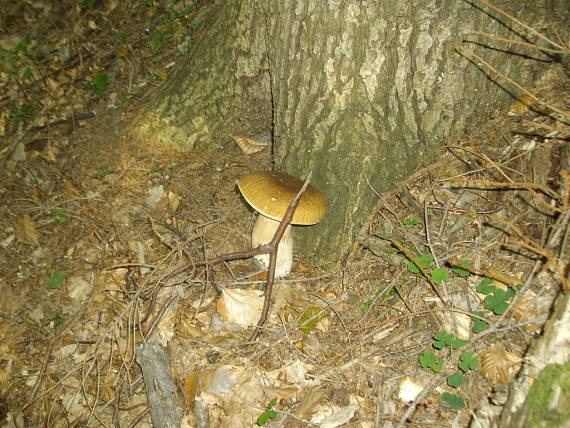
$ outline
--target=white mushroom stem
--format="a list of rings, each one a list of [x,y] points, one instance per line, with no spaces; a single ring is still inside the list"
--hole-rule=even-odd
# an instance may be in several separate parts
[[[279,278],[290,273],[293,265],[293,239],[290,224],[286,229],[279,244],[276,263],[275,277]],[[254,225],[252,233],[252,244],[253,248],[269,243],[273,238],[280,222],[261,215],[259,215]],[[268,269],[270,254],[262,254],[254,256],[254,260],[259,267],[263,269]]]

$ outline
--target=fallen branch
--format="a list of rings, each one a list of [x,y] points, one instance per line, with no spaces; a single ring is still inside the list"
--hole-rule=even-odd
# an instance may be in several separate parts
[[[149,403],[152,423],[154,427],[161,428],[169,428],[180,427],[180,415],[173,399],[176,395],[176,387],[172,376],[169,362],[163,347],[156,343],[147,342],[141,345],[136,352],[136,359],[142,369],[146,392]]]

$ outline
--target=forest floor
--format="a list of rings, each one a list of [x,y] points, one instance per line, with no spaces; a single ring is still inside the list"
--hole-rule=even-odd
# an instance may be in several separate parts
[[[428,155],[413,175],[387,194],[376,194],[379,200],[345,261],[326,266],[310,266],[298,259],[294,272],[276,284],[270,318],[257,342],[250,341],[253,328],[241,327],[220,316],[213,282],[225,289],[263,290],[266,276],[245,259],[204,268],[198,266],[165,281],[178,266],[247,248],[254,214],[237,192],[236,180],[252,171],[270,168],[270,149],[246,156],[230,137],[208,152],[183,152],[129,139],[129,123],[195,40],[201,37],[208,3],[140,1],[34,1],[0,2],[4,15],[0,30],[1,143],[0,150],[0,427],[151,426],[149,402],[136,351],[151,342],[164,345],[175,383],[173,398],[184,426],[249,427],[258,423],[273,427],[318,426],[327,427],[468,426],[471,421],[495,418],[504,402],[505,385],[516,378],[530,345],[540,336],[555,297],[569,289],[565,270],[570,256],[568,221],[570,183],[567,121],[525,96],[487,119],[461,139]],[[557,109],[570,110],[570,82],[562,70],[550,64],[531,87]],[[256,314],[255,301],[237,302]]]

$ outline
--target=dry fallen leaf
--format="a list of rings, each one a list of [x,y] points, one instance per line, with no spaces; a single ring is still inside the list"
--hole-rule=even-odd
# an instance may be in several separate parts
[[[536,294],[529,290],[520,299],[517,304],[513,309],[513,315],[514,319],[521,323],[527,322],[539,316],[538,312],[539,304],[536,299]],[[522,328],[526,331],[531,332],[536,331],[539,326],[535,323],[525,324]]]
[[[299,417],[303,418],[307,418],[313,414],[315,408],[318,404],[325,397],[325,393],[323,391],[314,389],[316,390],[312,390],[303,396],[295,413]]]
[[[244,137],[229,135],[235,142],[242,151],[243,153],[248,155],[256,153],[264,149],[269,146],[269,143],[261,141],[259,141]]]
[[[521,115],[525,113],[533,106],[534,102],[533,98],[527,94],[525,94],[515,101],[512,106],[509,112],[510,115]]]
[[[487,379],[489,383],[493,386],[500,384],[505,384],[513,379],[520,369],[521,365],[521,358],[517,355],[500,346],[496,346],[489,349],[480,355],[481,365],[480,374]]]
[[[34,222],[28,215],[24,215],[19,218],[18,223],[16,227],[16,237],[21,241],[27,244],[35,246],[39,246],[39,232],[36,230]]]
[[[262,291],[242,289],[227,289],[222,289],[222,296],[218,301],[216,307],[218,312],[226,322],[234,323],[244,327],[256,325],[261,315],[264,300]]]

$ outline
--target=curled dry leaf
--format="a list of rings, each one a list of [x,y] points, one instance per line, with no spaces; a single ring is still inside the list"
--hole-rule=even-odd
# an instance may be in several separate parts
[[[247,155],[256,153],[264,149],[269,146],[269,143],[248,138],[239,136],[229,135],[235,142],[242,151],[243,153]]]
[[[525,113],[533,106],[534,102],[533,98],[527,94],[525,94],[516,100],[513,104],[508,114],[512,116],[517,115],[521,115]]]
[[[28,215],[24,215],[19,218],[18,223],[16,229],[16,237],[21,241],[27,244],[35,246],[39,246],[39,232],[36,230],[34,222]]]
[[[521,323],[528,322],[528,321],[538,317],[538,304],[536,301],[536,295],[533,291],[528,290],[522,298],[518,301],[517,305],[513,309],[513,315],[514,319]],[[538,324],[534,323],[529,323],[522,327],[525,331],[530,332],[535,332],[538,328]]]
[[[482,354],[480,355],[481,365],[480,373],[493,386],[507,383],[513,379],[520,369],[521,365],[521,358],[517,355],[508,351],[503,346],[496,346],[487,350]]]

